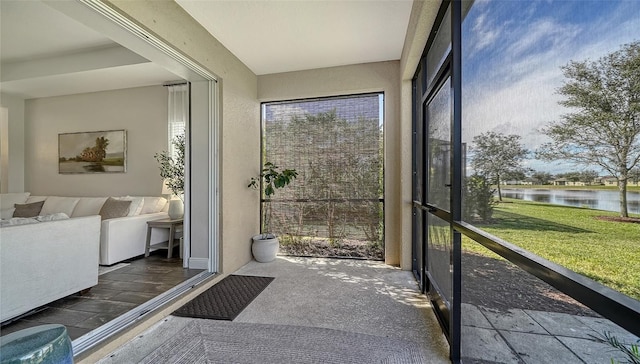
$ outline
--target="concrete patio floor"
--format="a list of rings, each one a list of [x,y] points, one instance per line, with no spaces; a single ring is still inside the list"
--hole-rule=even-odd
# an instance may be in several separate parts
[[[420,293],[412,274],[379,262],[314,258],[279,257],[272,263],[251,262],[233,274],[267,276],[276,278],[233,322],[288,325],[326,328],[399,339],[418,344],[429,359],[428,363],[449,363],[448,346],[427,299]],[[462,319],[462,351],[463,363],[610,363],[612,358],[624,363],[624,357],[607,345],[597,342],[593,337],[608,331],[622,341],[631,344],[639,339],[606,319],[529,310],[512,310],[506,313],[493,311],[486,308],[463,304]],[[192,319],[169,316],[102,359],[99,363],[136,363],[160,346]]]
[[[412,273],[377,262],[368,261],[314,258],[278,257],[274,262],[268,263],[251,262],[233,274],[268,276],[276,278],[233,322],[290,325],[327,328],[404,340],[418,344],[429,359],[428,363],[450,363],[448,356],[448,346],[428,301],[420,294]],[[191,319],[170,316],[103,358],[99,363],[136,363],[160,346]],[[256,364],[261,361],[256,357]]]
[[[628,344],[640,344],[639,338],[606,319],[540,311],[515,309],[511,310],[507,313],[494,311],[486,308],[462,304],[462,348],[463,363],[521,363],[608,364],[613,359],[621,363],[626,363],[628,359],[623,356],[621,352],[595,339],[602,336],[604,332],[609,332],[621,342]]]

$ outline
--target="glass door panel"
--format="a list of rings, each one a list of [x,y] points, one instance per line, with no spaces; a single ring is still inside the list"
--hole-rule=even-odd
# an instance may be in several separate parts
[[[448,76],[441,84],[430,99],[425,103],[424,112],[424,122],[427,130],[426,153],[426,166],[427,188],[426,205],[431,207],[430,211],[436,213],[437,208],[447,213],[450,211],[451,177],[451,101],[450,80]],[[430,212],[427,219],[426,267],[428,282],[428,293],[444,326],[449,327],[450,303],[452,299],[452,242],[449,222]]]

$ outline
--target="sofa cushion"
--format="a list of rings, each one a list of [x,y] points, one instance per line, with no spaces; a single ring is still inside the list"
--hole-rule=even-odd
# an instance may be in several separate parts
[[[13,226],[20,225],[35,224],[41,222],[45,222],[61,220],[70,219],[67,215],[63,213],[57,213],[49,215],[41,215],[33,217],[15,217],[8,219],[0,221],[0,227]]]
[[[35,202],[44,201],[46,200],[48,196],[29,196],[25,203],[31,203]]]
[[[135,216],[140,215],[144,205],[144,199],[145,198],[141,197],[123,196],[125,197],[115,197],[115,199],[120,200],[131,201],[131,205],[129,209],[129,212],[127,216]]]
[[[55,213],[55,214],[40,216],[35,217],[36,220],[40,222],[44,222],[62,220],[69,219],[69,216],[63,213]]]
[[[0,194],[0,210],[5,210],[13,208],[15,204],[24,204],[30,195],[29,191],[23,193],[6,193]]]
[[[4,220],[7,219],[11,219],[15,210],[15,208],[9,208],[7,209],[1,209],[0,212],[0,219]]]
[[[80,198],[74,197],[68,197],[48,196],[45,201],[41,211],[41,215],[48,215],[60,212],[64,213],[68,216],[73,216],[73,211],[75,207],[79,202]]]
[[[163,197],[144,197],[144,203],[141,213],[140,211],[140,215],[160,212],[166,206],[167,200]]]
[[[15,204],[15,210],[12,217],[21,217],[26,218],[39,216],[44,204],[44,200],[39,202],[37,202],[26,204]]]
[[[99,215],[101,209],[103,205],[107,199],[107,197],[81,197],[78,203],[73,211],[72,217],[78,217],[95,215]]]
[[[15,217],[10,219],[1,221],[0,223],[0,227],[3,227],[21,225],[34,224],[39,222],[35,217],[25,218],[19,217]]]
[[[118,200],[114,198],[110,197],[105,201],[100,211],[100,215],[103,220],[114,218],[127,216],[131,205],[131,201],[122,200]]]

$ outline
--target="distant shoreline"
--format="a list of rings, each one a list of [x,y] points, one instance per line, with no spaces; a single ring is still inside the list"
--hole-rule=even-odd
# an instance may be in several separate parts
[[[618,191],[618,186],[589,185],[591,186],[571,186],[549,185],[501,185],[501,190],[512,189],[538,189],[561,190],[607,190]],[[640,186],[627,186],[628,191],[640,191]]]

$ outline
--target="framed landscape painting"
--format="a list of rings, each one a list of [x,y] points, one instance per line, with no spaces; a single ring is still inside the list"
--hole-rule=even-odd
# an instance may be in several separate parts
[[[58,135],[59,143],[59,174],[67,174],[106,173],[122,173],[126,172],[126,130],[111,130],[109,131],[81,132],[73,133],[63,133]]]

